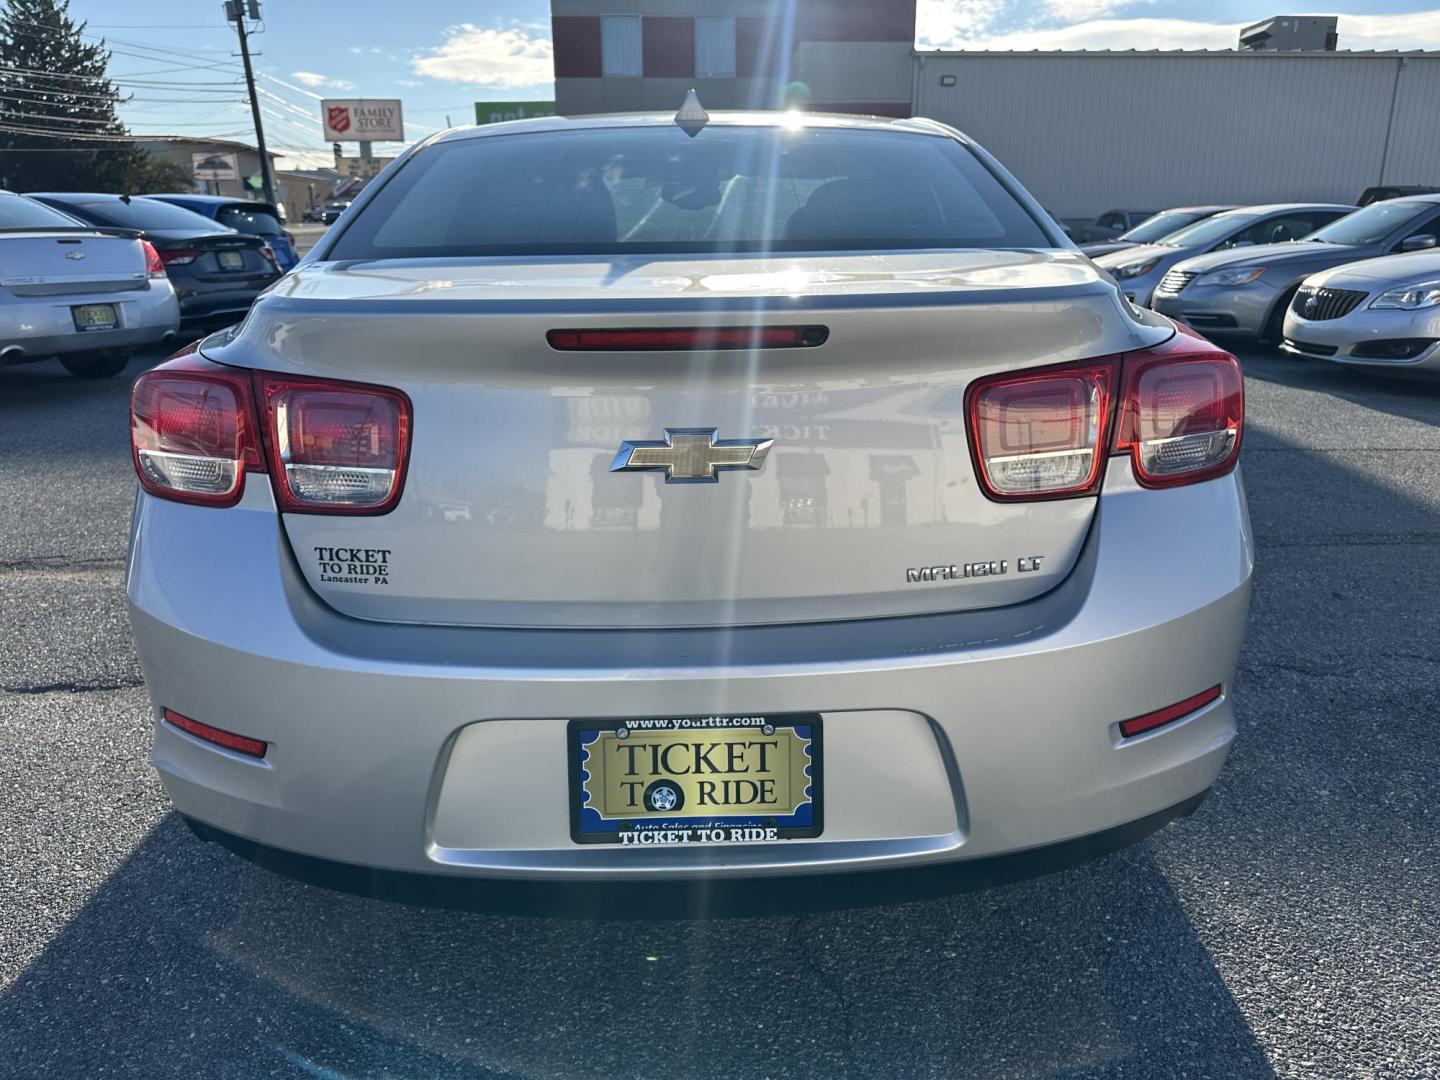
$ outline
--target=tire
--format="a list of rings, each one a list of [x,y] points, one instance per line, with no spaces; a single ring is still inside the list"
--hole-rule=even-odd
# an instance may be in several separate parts
[[[73,376],[84,379],[95,379],[113,377],[121,373],[129,363],[129,352],[110,350],[98,350],[59,356],[61,364]]]
[[[1285,315],[1292,303],[1298,289],[1298,285],[1285,293],[1277,303],[1268,318],[1260,339],[1261,344],[1273,347],[1278,351],[1283,338],[1283,324]]]

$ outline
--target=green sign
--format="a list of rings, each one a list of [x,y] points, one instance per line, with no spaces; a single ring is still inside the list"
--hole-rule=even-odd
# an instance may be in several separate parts
[[[491,102],[475,102],[476,123],[481,125],[513,120],[555,115],[555,103],[551,101],[495,101]]]

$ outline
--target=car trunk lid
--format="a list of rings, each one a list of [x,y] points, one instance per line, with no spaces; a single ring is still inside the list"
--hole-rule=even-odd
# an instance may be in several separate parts
[[[16,296],[46,296],[144,289],[147,283],[146,261],[143,249],[134,236],[108,235],[78,229],[70,230],[22,232],[6,231],[0,234],[0,288]]]
[[[705,626],[890,616],[1011,604],[1038,595],[1065,577],[1078,554],[1095,511],[1094,497],[1023,503],[991,502],[978,486],[966,434],[965,387],[978,376],[1141,349],[1169,336],[1170,328],[1137,315],[1086,259],[1069,252],[951,252],[783,258],[469,260],[317,264],[294,272],[258,303],[240,332],[205,353],[225,364],[394,386],[413,402],[413,435],[405,491],[394,511],[370,517],[286,513],[282,524],[300,568],[318,595],[344,614],[389,621],[508,626]],[[823,327],[820,347],[687,351],[559,351],[546,342],[550,331],[696,328]],[[721,471],[715,483],[667,483],[662,473],[613,469],[626,443],[665,443],[666,431],[770,445],[761,470]],[[954,577],[914,573],[933,566],[961,568]]]

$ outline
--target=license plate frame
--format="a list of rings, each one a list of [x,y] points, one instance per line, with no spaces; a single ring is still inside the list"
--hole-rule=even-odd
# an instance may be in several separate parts
[[[567,729],[571,839],[578,844],[611,844],[634,847],[731,845],[819,837],[823,830],[823,722],[819,713],[780,713],[761,715],[724,715],[570,720]],[[779,802],[748,811],[733,802],[723,803],[724,809],[695,813],[706,794],[698,786],[707,779],[713,784],[748,780],[758,786],[771,779]],[[649,800],[652,787],[668,783],[677,789],[682,803],[669,813],[650,809],[648,802],[641,802],[632,816],[601,804],[602,799]],[[682,755],[669,750],[667,764],[696,766],[701,772],[674,773],[643,765],[652,745],[689,747]],[[617,764],[617,776],[637,776],[625,790],[607,789],[606,762],[619,762],[622,754],[635,769],[634,773]],[[733,764],[746,766],[707,773],[704,765],[715,766],[717,752],[728,766],[729,742],[746,744]],[[600,769],[593,774],[589,767],[592,748],[601,751]],[[763,789],[743,789],[723,788],[739,796]],[[775,743],[768,752],[759,743]]]
[[[228,271],[243,270],[245,263],[244,254],[240,251],[221,250],[217,252],[217,259],[220,269]]]
[[[114,303],[91,303],[71,306],[72,321],[77,332],[84,333],[117,329],[120,324],[118,306]],[[92,321],[84,321],[90,317],[81,313],[94,313],[102,311],[109,314],[108,320]]]

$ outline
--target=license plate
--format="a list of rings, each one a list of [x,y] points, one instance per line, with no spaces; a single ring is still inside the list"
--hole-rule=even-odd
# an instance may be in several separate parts
[[[86,304],[72,307],[72,318],[77,331],[83,332],[113,329],[118,326],[118,313],[114,304]]]
[[[218,253],[218,261],[221,268],[226,270],[243,269],[244,265],[244,259],[243,254],[237,251],[222,251]]]
[[[732,844],[814,837],[822,830],[821,716],[810,713],[766,716],[705,716],[617,720],[571,720],[568,732],[572,839],[578,843],[607,843],[636,846]]]

